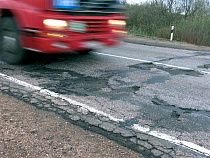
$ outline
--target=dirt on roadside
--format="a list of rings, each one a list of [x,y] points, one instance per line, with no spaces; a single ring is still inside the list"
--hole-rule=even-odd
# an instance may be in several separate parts
[[[128,157],[143,157],[142,155],[131,150],[125,147],[121,146],[114,142],[100,135],[83,129],[68,122],[64,119],[55,113],[41,110],[34,107],[6,94],[2,94],[0,91],[0,158],[11,157],[66,157],[121,157],[119,158]]]
[[[204,46],[200,46],[192,44],[186,43],[187,42],[172,41],[166,39],[152,38],[136,36],[128,35],[124,37],[123,40],[125,42],[136,44],[140,44],[144,45],[153,46],[163,47],[167,48],[182,49],[196,51],[210,52],[210,47]]]

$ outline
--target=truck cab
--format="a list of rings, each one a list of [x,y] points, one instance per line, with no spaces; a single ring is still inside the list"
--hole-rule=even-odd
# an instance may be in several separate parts
[[[119,44],[119,40],[126,31],[125,27],[126,23],[126,18],[123,14],[123,6],[116,0],[0,0],[0,59],[10,64],[19,64],[25,61],[27,50],[45,53],[62,53],[76,51],[87,52],[91,50],[93,46],[111,46]]]

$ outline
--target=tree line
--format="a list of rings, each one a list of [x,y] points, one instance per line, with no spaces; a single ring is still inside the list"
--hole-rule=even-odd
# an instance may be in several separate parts
[[[126,15],[128,16],[128,20],[127,25],[129,33],[134,35],[141,36],[164,38],[170,39],[171,26],[175,26],[174,33],[174,39],[179,41],[183,41],[194,44],[210,46],[210,4],[209,0],[154,0],[146,3],[134,4],[128,4],[124,2],[126,9]]]

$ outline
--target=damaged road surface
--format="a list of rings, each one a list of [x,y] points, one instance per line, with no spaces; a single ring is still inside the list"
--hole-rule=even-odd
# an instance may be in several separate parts
[[[78,125],[99,133],[104,135],[136,151],[140,152],[146,157],[203,157],[210,156],[210,108],[209,104],[210,88],[210,72],[209,68],[210,60],[210,52],[201,52],[155,47],[124,43],[122,47],[100,50],[83,56],[76,53],[72,53],[65,55],[48,56],[40,54],[31,64],[23,66],[13,66],[0,62],[0,90],[34,105],[39,108],[55,112],[61,115],[66,119],[73,122]]]

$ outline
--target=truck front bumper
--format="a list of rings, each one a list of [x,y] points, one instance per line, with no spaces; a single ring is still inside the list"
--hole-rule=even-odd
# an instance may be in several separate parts
[[[119,45],[119,39],[122,35],[111,33],[110,34],[90,35],[79,36],[69,37],[64,37],[60,38],[60,37],[55,38],[45,37],[39,37],[23,36],[21,37],[24,42],[23,41],[24,45],[23,48],[40,52],[47,53],[60,53],[85,50],[92,49],[96,49],[111,46]]]

